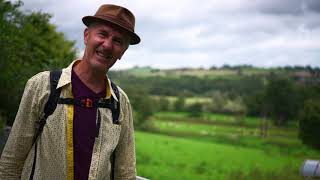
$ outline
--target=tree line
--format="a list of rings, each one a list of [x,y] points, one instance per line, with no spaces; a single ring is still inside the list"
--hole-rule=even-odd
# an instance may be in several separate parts
[[[1,84],[0,95],[1,102],[0,105],[0,110],[1,116],[8,120],[8,124],[12,124],[20,101],[25,83],[33,75],[41,71],[61,68],[65,66],[76,57],[76,50],[74,46],[74,42],[66,39],[63,33],[58,32],[55,26],[49,22],[51,15],[40,12],[24,12],[19,9],[23,4],[21,0],[14,3],[10,2],[11,1],[0,0],[0,51],[1,57],[0,64],[0,80]]]

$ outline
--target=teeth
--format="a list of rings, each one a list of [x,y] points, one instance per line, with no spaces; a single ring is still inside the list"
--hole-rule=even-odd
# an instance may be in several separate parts
[[[98,51],[97,50],[97,54],[102,57],[108,59],[112,57],[111,55],[106,55]]]

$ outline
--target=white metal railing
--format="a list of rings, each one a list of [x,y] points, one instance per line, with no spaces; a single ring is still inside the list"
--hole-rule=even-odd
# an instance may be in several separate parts
[[[305,160],[302,166],[301,167],[301,172],[302,176],[311,178],[314,177],[320,177],[320,161],[318,160]]]
[[[136,176],[136,180],[150,180],[143,177],[137,176]]]

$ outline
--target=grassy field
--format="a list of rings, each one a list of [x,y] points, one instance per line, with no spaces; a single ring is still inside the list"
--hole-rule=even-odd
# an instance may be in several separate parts
[[[172,77],[191,76],[212,78],[218,78],[222,77],[226,78],[236,78],[240,75],[263,75],[267,74],[271,72],[280,72],[282,71],[273,69],[253,68],[242,68],[241,71],[234,69],[210,69],[212,70],[199,68],[189,69],[164,69],[160,70],[158,69],[154,69],[150,67],[137,67],[129,69],[126,71],[131,75],[133,75],[139,77],[161,76]]]
[[[196,103],[210,103],[212,100],[210,98],[206,97],[186,97],[185,100],[186,105],[190,105]],[[177,102],[178,97],[174,96],[151,96],[155,99],[158,99],[163,98],[167,99],[171,105],[172,107],[172,105],[176,100]]]
[[[237,119],[235,116],[229,115],[220,114],[210,113],[203,113],[203,115],[202,119],[213,122],[218,122],[222,123],[231,124],[237,123]],[[155,117],[163,118],[166,119],[175,118],[190,119],[190,114],[186,112],[159,112],[155,114]],[[243,120],[246,125],[250,125],[259,126],[260,124],[260,122],[258,118],[250,117],[246,117]]]
[[[279,128],[270,125],[267,136],[263,138],[260,135],[260,124],[256,122],[261,119],[246,117],[244,123],[240,124],[234,120],[235,117],[229,115],[211,114],[207,114],[205,119],[191,118],[187,112],[158,112],[152,118],[154,129],[149,132],[136,132],[138,174],[151,179],[249,179],[303,179],[300,175],[299,169],[305,159],[320,159],[320,152],[304,146],[298,138],[297,128],[293,123],[290,127],[284,128]]]
[[[159,180],[163,179],[182,180],[195,179],[199,180],[218,179],[302,179],[299,174],[299,168],[303,162],[303,158],[291,156],[284,156],[275,152],[270,153],[254,148],[247,148],[230,145],[211,143],[182,138],[173,137],[142,132],[136,132],[137,164],[138,175],[153,179]]]

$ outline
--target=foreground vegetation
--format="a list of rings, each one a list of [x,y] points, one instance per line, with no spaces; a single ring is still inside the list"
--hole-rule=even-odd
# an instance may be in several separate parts
[[[56,26],[50,23],[51,15],[41,12],[24,12],[19,8],[23,5],[23,1],[12,1],[0,0],[0,52],[1,56],[0,65],[0,83],[1,81],[0,97],[1,101],[0,106],[0,116],[5,116],[7,120],[7,124],[11,125],[12,124],[27,80],[38,72],[53,69],[59,69],[66,66],[68,64],[76,57],[76,50],[74,46],[74,42],[66,39],[63,33],[58,32]]]
[[[236,116],[230,115],[225,115],[212,113],[201,119],[190,117],[190,113],[184,112],[158,112],[150,120],[152,127],[150,130],[152,132],[191,139],[194,139],[211,143],[228,144],[259,149],[267,152],[269,151],[277,151],[284,154],[289,154],[302,157],[311,157],[318,156],[319,152],[308,147],[302,144],[302,142],[299,138],[299,130],[296,124],[292,124],[286,127],[279,127],[272,124],[269,120],[259,119],[260,118],[245,117],[244,120],[239,123]],[[264,126],[268,126],[266,130]]]
[[[299,169],[304,159],[300,157],[288,156],[273,151],[267,152],[258,149],[238,146],[204,142],[190,139],[180,138],[141,132],[136,132],[137,160],[137,170],[139,175],[152,179],[169,179],[176,180],[197,179],[201,180],[216,179],[273,179],[302,179],[299,173]]]
[[[212,114],[206,114],[206,116],[199,119],[190,116],[189,112],[160,112],[155,114],[149,119],[153,128],[149,128],[149,133],[140,131],[136,133],[137,155],[138,174],[151,179],[254,179],[293,179],[303,179],[300,175],[300,168],[304,160],[309,159],[320,159],[320,152],[303,145],[298,137],[298,128],[296,124],[292,124],[288,127],[281,128],[270,124],[266,136],[261,136],[260,123],[261,119],[248,117],[245,117],[245,121],[240,124],[236,121],[236,117],[232,115]]]

